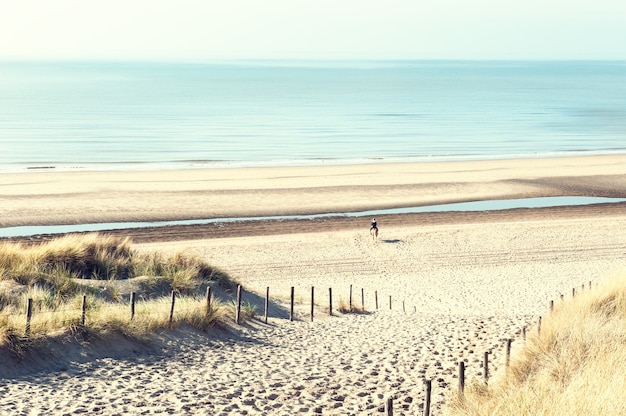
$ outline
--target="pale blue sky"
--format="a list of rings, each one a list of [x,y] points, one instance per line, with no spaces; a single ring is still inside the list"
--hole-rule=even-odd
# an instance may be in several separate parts
[[[380,0],[136,0],[0,0],[0,59],[135,59],[201,61],[220,59],[626,59],[626,0]]]

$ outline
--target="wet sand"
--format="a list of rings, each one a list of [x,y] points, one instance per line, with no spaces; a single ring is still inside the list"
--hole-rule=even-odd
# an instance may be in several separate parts
[[[625,193],[624,174],[626,155],[612,155],[554,159],[526,159],[438,163],[378,164],[343,166],[291,167],[143,172],[40,172],[0,175],[0,227],[31,225],[46,225],[240,217],[349,212],[482,200],[552,196],[590,196],[623,197]]]

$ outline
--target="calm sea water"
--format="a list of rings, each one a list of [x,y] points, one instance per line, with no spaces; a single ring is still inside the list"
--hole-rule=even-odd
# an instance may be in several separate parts
[[[61,169],[157,169],[226,166],[355,163],[369,161],[477,159],[595,153],[626,153],[626,62],[433,62],[423,61],[349,62],[294,62],[260,61],[202,64],[92,62],[40,63],[0,63],[0,172],[46,167]]]

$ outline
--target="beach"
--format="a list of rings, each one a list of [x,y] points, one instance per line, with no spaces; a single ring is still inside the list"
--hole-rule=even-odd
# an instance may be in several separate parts
[[[490,352],[492,377],[503,373],[505,340],[512,338],[514,350],[523,346],[522,327],[533,333],[539,316],[548,313],[549,302],[571,299],[572,289],[584,290],[626,270],[626,202],[583,206],[496,211],[377,215],[380,234],[376,241],[368,233],[371,217],[326,217],[313,220],[256,221],[112,231],[132,237],[138,250],[194,253],[230,274],[245,287],[244,299],[259,305],[259,319],[226,331],[198,335],[181,330],[161,335],[158,347],[143,352],[133,347],[105,350],[58,349],[54,359],[30,369],[16,366],[0,382],[0,414],[275,414],[380,415],[387,397],[394,397],[394,414],[419,415],[423,401],[424,379],[433,380],[433,414],[442,414],[444,400],[456,389],[458,361],[465,360],[468,379],[481,379],[483,353]],[[626,197],[626,155],[449,162],[193,170],[146,172],[65,172],[43,171],[0,175],[0,227],[107,222],[252,217],[338,213],[471,201],[558,196]],[[272,301],[268,324],[262,322],[262,299],[268,287]],[[342,314],[335,308],[349,304],[351,287],[354,307],[364,306],[365,313]],[[294,288],[296,302],[294,323],[288,320],[290,288]],[[314,320],[309,316],[312,287],[315,294]],[[335,312],[328,316],[329,290],[331,287]]]
[[[151,221],[351,212],[468,201],[568,195],[624,197],[624,154],[584,157],[520,159],[454,162],[374,164],[215,169],[132,172],[106,172],[35,170],[24,173],[9,173],[0,175],[0,201],[2,205],[1,227],[136,221]]]

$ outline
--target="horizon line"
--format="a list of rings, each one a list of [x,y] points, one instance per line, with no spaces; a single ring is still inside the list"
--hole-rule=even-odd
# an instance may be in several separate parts
[[[0,57],[0,62],[126,62],[133,63],[137,62],[164,63],[195,63],[199,64],[204,63],[227,62],[626,62],[626,58],[277,58],[211,58],[203,59],[181,58],[99,58],[89,57],[85,58],[69,57],[62,58]]]

